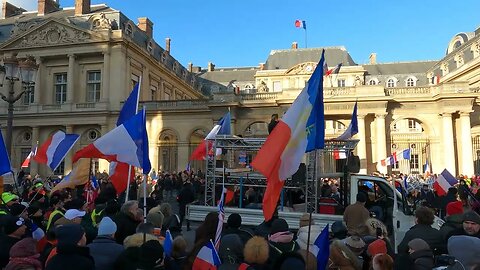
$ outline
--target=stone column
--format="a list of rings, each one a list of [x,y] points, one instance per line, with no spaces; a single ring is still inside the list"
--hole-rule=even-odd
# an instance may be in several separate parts
[[[367,167],[366,146],[366,142],[365,121],[365,115],[359,115],[357,116],[358,124],[358,132],[357,137],[359,140],[359,142],[357,146],[357,155],[359,156],[360,162],[360,173],[365,174],[367,173]]]
[[[39,141],[39,127],[37,126],[32,126],[32,148],[36,146]],[[39,172],[38,169],[39,167],[37,162],[33,161],[33,163],[31,160],[30,165],[30,173],[33,177],[34,176]]]
[[[68,152],[64,160],[65,162],[64,172],[66,176],[72,169],[72,159],[74,151],[72,150]],[[66,128],[66,132],[67,134],[71,134],[74,133],[73,130],[73,125],[67,125]]]
[[[109,170],[109,163],[108,161],[103,159],[99,159],[99,166],[98,170],[100,173],[104,171],[104,170],[108,172]],[[105,125],[101,125],[101,136],[102,136],[109,132],[110,130],[107,124],[103,124]]]
[[[110,83],[110,50],[105,50],[107,51],[103,52],[104,58],[104,64],[102,78],[101,101],[104,102],[108,101],[109,97]]]
[[[377,114],[375,115],[376,119],[376,144],[377,152],[376,150],[377,156],[377,162],[380,162],[379,161],[387,156],[386,136],[385,119],[386,115],[384,114]],[[378,167],[381,171],[381,173],[387,173],[387,167],[380,166]]]
[[[36,76],[34,90],[34,104],[40,104],[40,95],[42,79],[43,76],[42,72],[43,70],[43,66],[41,57],[36,57],[36,62],[38,66],[37,74]]]
[[[471,131],[470,112],[460,112],[460,119],[461,141],[461,150],[462,162],[461,167],[459,173],[464,175],[471,176],[474,174],[473,159],[473,151]]]
[[[129,94],[132,89],[131,81],[132,81],[131,61],[131,59],[127,55],[126,60],[126,80],[125,84],[126,88],[124,91],[125,99],[127,98]]]
[[[443,158],[444,162],[444,166],[451,174],[456,175],[456,164],[454,148],[454,136],[452,120],[452,113],[442,113],[442,124],[443,128],[442,141],[444,152]],[[472,151],[470,147],[470,151]]]
[[[74,83],[75,73],[74,75],[75,69],[75,55],[69,53],[68,58],[68,64],[67,83],[67,95],[66,99],[67,103],[73,103],[74,99]]]

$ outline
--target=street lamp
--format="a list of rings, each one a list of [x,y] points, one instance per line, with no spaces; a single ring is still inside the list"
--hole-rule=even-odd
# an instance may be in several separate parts
[[[29,57],[22,59],[13,58],[4,59],[4,65],[0,67],[0,86],[4,85],[5,80],[9,81],[9,89],[7,97],[2,93],[0,93],[1,98],[8,103],[7,131],[6,144],[8,154],[11,158],[12,137],[13,131],[13,121],[14,103],[20,99],[24,93],[29,92],[30,87],[35,84],[35,80],[38,67],[35,61],[32,57]],[[26,90],[23,90],[15,96],[15,88],[14,90],[15,81],[21,81],[22,87]]]

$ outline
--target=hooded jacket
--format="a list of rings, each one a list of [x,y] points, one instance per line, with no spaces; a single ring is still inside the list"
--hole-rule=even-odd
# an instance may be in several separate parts
[[[468,236],[451,236],[448,241],[448,251],[450,255],[454,256],[457,260],[461,262],[466,269],[472,269],[473,266],[480,263],[480,257],[477,255],[480,254],[480,239],[476,237]]]
[[[410,257],[413,263],[413,270],[429,270],[433,269],[434,265],[435,265],[433,252],[430,250],[420,250],[414,252],[410,254]]]
[[[90,254],[93,258],[95,262],[95,270],[114,270],[114,263],[123,251],[124,249],[122,245],[116,243],[112,237],[108,236],[98,236],[92,243],[88,245],[90,250]]]
[[[71,244],[59,244],[57,247],[57,253],[47,264],[45,270],[62,270],[66,269],[71,270],[94,270],[95,268],[94,259],[90,256],[90,252],[88,247],[82,247],[77,245]]]

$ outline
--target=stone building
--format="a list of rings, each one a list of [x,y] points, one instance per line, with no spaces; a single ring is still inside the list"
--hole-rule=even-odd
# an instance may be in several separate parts
[[[223,68],[211,63],[205,69],[189,64],[186,69],[171,56],[169,38],[162,49],[152,38],[153,23],[146,18],[140,18],[136,24],[120,12],[104,5],[90,5],[89,0],[77,0],[74,8],[60,8],[51,0],[39,0],[38,12],[26,12],[10,6],[3,14],[4,19],[0,20],[0,56],[4,59],[34,57],[39,65],[40,75],[34,87],[15,108],[13,165],[18,165],[38,139],[41,142],[58,129],[81,134],[81,141],[75,147],[76,151],[114,127],[121,104],[135,83],[142,77],[142,104],[147,107],[150,156],[153,167],[158,170],[174,171],[183,170],[188,162],[188,156],[217,120],[230,108],[232,116],[232,129],[234,134],[255,137],[267,137],[267,125],[273,113],[283,114],[304,86],[314,69],[324,48],[329,69],[341,63],[340,72],[324,78],[324,89],[327,138],[335,138],[348,126],[355,101],[358,101],[359,143],[355,151],[361,159],[362,172],[380,171],[385,172],[423,173],[422,166],[428,161],[435,174],[446,168],[458,175],[480,173],[480,110],[477,100],[480,84],[480,30],[458,34],[448,43],[445,57],[439,60],[387,63],[377,63],[375,53],[371,53],[369,64],[356,63],[344,47],[299,49],[295,42],[289,49],[271,51],[266,60],[258,66]],[[395,152],[411,148],[411,158],[388,167],[381,166],[380,161]],[[6,121],[6,103],[0,103],[0,124]],[[34,164],[31,172],[49,173],[46,169]],[[71,153],[66,159],[64,171],[71,170]],[[192,167],[201,169],[203,162],[193,162]],[[100,170],[106,168],[105,162],[99,162]],[[21,85],[16,83],[17,91],[21,91]],[[7,92],[6,85],[0,91]]]

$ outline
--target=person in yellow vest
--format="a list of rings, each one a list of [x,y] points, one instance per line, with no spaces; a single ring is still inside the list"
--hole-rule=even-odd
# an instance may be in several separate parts
[[[3,192],[0,199],[0,215],[5,215],[9,213],[9,210],[11,206],[19,201],[19,197],[16,195],[10,192]]]
[[[51,197],[50,201],[50,205],[52,206],[54,210],[49,214],[46,230],[49,231],[53,226],[57,220],[63,217],[66,211],[64,208],[64,198],[60,193],[59,195],[55,195]]]

